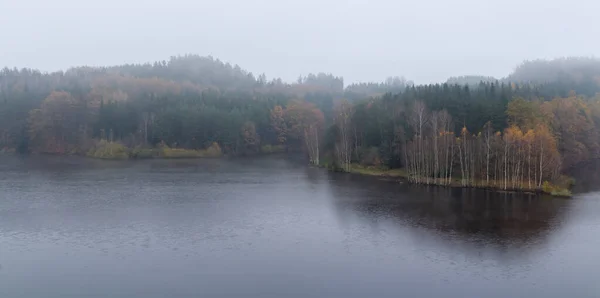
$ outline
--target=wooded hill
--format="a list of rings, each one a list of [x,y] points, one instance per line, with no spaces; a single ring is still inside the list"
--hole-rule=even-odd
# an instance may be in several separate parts
[[[600,61],[592,58],[570,58],[524,62],[504,79],[496,81],[491,78],[471,76],[454,78],[443,84],[417,85],[401,77],[392,77],[382,83],[362,83],[345,86],[342,78],[329,74],[311,74],[292,83],[253,74],[241,68],[210,57],[188,55],[148,64],[137,64],[106,67],[76,67],[63,72],[45,73],[29,69],[3,69],[0,73],[0,147],[5,151],[88,155],[98,157],[171,157],[204,156],[208,148],[212,154],[245,155],[278,151],[304,152],[314,164],[326,159],[331,167],[348,170],[351,163],[380,167],[403,168],[414,182],[444,184],[460,181],[463,185],[540,189],[545,181],[557,182],[563,169],[599,155],[600,109],[596,93],[600,91]]]

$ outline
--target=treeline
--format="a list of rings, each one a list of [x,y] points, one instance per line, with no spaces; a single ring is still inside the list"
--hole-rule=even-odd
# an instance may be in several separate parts
[[[518,65],[511,74],[501,79],[497,79],[493,77],[476,75],[452,77],[445,82],[450,85],[463,85],[476,86],[480,83],[489,83],[498,82],[507,84],[514,83],[532,86],[546,85],[544,96],[559,96],[564,97],[568,96],[569,91],[574,90],[579,94],[592,97],[598,92],[598,85],[600,82],[600,60],[595,58],[587,57],[567,57],[550,60],[537,59],[539,60],[526,61]]]
[[[593,82],[598,80],[598,70],[600,67],[600,60],[590,57],[566,57],[551,60],[547,60],[537,59],[539,60],[526,61],[516,67],[513,73],[512,73],[505,79],[509,81],[532,82],[536,82],[540,83],[547,82],[555,82],[570,83],[574,82],[583,83],[589,83],[593,89]]]
[[[545,123],[538,123],[531,127],[522,128],[516,125],[512,125],[502,131],[495,131],[490,121],[475,134],[463,127],[457,135],[452,130],[452,118],[445,110],[429,114],[421,102],[416,102],[413,108],[418,116],[412,118],[409,124],[414,129],[426,126],[425,132],[422,130],[406,143],[405,154],[405,165],[410,179],[417,183],[449,185],[455,182],[454,177],[460,180],[460,186],[492,187],[506,189],[525,189],[532,190],[541,189],[545,181],[558,181],[560,177],[561,161],[556,138]]]
[[[214,58],[187,54],[151,64],[126,65],[110,67],[76,67],[63,72],[45,73],[29,69],[4,69],[0,71],[0,151],[89,155],[98,157],[111,152],[129,152],[136,157],[141,149],[164,148],[193,150],[188,156],[202,155],[198,150],[215,148],[215,142],[226,155],[243,155],[286,150],[307,150],[301,145],[300,133],[291,129],[285,143],[279,142],[280,132],[275,131],[271,122],[271,111],[279,106],[291,116],[299,109],[312,109],[324,115],[320,127],[326,125],[331,118],[334,98],[343,97],[343,80],[330,74],[310,74],[289,85],[276,78],[268,81],[264,73],[255,77],[252,73]],[[289,120],[289,127],[297,126],[300,120]]]
[[[358,99],[391,91],[401,91],[410,82],[395,76],[380,84],[352,85],[345,87],[342,78],[323,73],[310,74],[293,83],[285,83],[277,78],[268,80],[265,74],[256,75],[241,68],[211,57],[184,55],[153,63],[124,65],[107,67],[77,67],[55,73],[44,73],[29,69],[4,69],[0,71],[0,150],[7,151],[65,154],[87,154],[90,150],[107,153],[97,144],[118,143],[128,148],[165,147],[198,150],[210,147],[217,142],[224,153],[234,155],[254,154],[261,151],[281,150],[288,144],[281,144],[271,123],[270,114],[276,105],[286,108],[291,101],[309,103],[324,114],[324,125],[331,125],[334,99],[348,96]],[[249,140],[255,135],[257,140]]]
[[[492,83],[498,81],[496,78],[488,76],[483,76],[472,75],[468,76],[465,76],[451,77],[447,79],[446,83],[452,85],[461,85],[476,86],[480,83]]]
[[[76,67],[63,72],[47,73],[26,69],[5,69],[0,72],[0,150],[21,152],[88,155],[95,157],[193,157],[227,155],[248,155],[283,151],[304,153],[314,165],[325,163],[332,167],[350,172],[353,164],[390,168],[403,168],[411,181],[421,183],[539,190],[552,184],[562,184],[562,170],[599,155],[600,106],[595,94],[600,91],[600,63],[593,59],[566,59],[526,62],[505,79],[471,76],[454,78],[443,84],[417,85],[401,77],[391,77],[380,83],[360,83],[344,86],[343,78],[323,73],[306,75],[292,84],[254,74],[241,68],[210,57],[187,55],[153,63],[103,67]]]
[[[564,98],[540,99],[533,90],[499,86],[507,93],[500,92],[496,97],[486,97],[494,84],[490,84],[473,91],[463,88],[460,98],[476,100],[471,104],[455,107],[460,101],[455,102],[449,96],[443,104],[437,102],[438,94],[430,90],[446,90],[444,86],[419,87],[399,95],[386,97],[352,105],[348,102],[339,102],[336,108],[336,120],[329,133],[333,140],[328,142],[334,167],[349,171],[353,163],[369,166],[392,168],[404,168],[408,179],[416,183],[533,190],[559,193],[568,187],[569,181],[562,174],[563,170],[590,159],[600,157],[600,97],[588,98],[574,94]]]
[[[387,93],[395,94],[403,92],[406,88],[414,85],[414,82],[410,81],[403,77],[394,76],[396,77],[389,77],[383,82],[355,83],[350,85],[345,88],[344,93],[344,98],[352,100],[360,100],[365,98],[365,96],[380,96]]]

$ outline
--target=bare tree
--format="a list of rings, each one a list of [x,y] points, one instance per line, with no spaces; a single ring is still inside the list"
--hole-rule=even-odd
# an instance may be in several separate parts
[[[454,154],[452,149],[452,153],[450,148],[453,148],[454,142],[454,137],[452,123],[452,118],[446,110],[443,110],[438,113],[439,124],[442,128],[443,132],[443,138],[444,158],[444,179],[446,180],[446,184],[450,184],[451,167],[453,160],[453,156],[449,156],[449,154]]]
[[[426,105],[421,101],[417,101],[413,104],[411,113],[409,116],[409,123],[414,131],[416,135],[417,143],[417,148],[416,153],[417,157],[416,170],[416,174],[419,180],[424,174],[424,170],[425,164],[423,150],[423,132],[429,120],[429,116]]]
[[[485,147],[486,157],[486,186],[489,186],[489,173],[490,163],[491,145],[492,141],[493,133],[491,122],[488,121],[485,125],[483,131]]]
[[[143,139],[143,144],[146,145],[148,140],[148,127],[154,123],[155,115],[154,113],[146,112],[145,111],[142,115],[143,129],[143,135],[144,141]]]
[[[434,161],[433,172],[433,176],[435,182],[438,178],[439,172],[439,150],[438,141],[440,134],[440,112],[432,112],[431,119],[431,124],[433,144],[432,143],[433,149]]]
[[[308,151],[310,162],[315,165],[320,165],[319,156],[319,130],[317,124],[309,124],[304,130],[304,140]]]
[[[350,171],[352,148],[351,121],[350,116],[351,118],[352,106],[347,100],[343,100],[336,106],[335,118],[336,128],[337,126],[336,153],[338,162],[344,171]]]

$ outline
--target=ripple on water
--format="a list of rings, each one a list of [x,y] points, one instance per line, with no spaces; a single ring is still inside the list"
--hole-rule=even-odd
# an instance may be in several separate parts
[[[599,259],[600,193],[581,194],[570,200],[491,193],[482,191],[413,186],[352,175],[334,174],[275,158],[256,161],[205,160],[187,161],[100,162],[85,159],[15,160],[0,163],[0,275],[0,297],[9,297],[17,295],[61,297],[95,295],[115,297],[162,297],[177,294],[200,294],[208,296],[261,296],[265,294],[334,297],[367,296],[490,297],[591,297],[600,292],[592,260]],[[41,281],[31,288],[31,280]]]

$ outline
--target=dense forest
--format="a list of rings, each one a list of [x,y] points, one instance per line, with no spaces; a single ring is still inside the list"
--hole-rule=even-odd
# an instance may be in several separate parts
[[[211,57],[184,55],[153,63],[102,67],[78,67],[56,73],[44,73],[29,69],[4,69],[0,71],[0,150],[6,152],[86,155],[99,158],[126,158],[236,156],[283,152],[306,155],[311,163],[349,172],[355,165],[385,169],[402,169],[409,180],[418,183],[554,191],[568,184],[562,173],[568,168],[600,155],[600,84],[600,60],[589,58],[566,58],[549,61],[525,61],[504,79],[475,76],[455,77],[442,84],[418,85],[402,77],[391,77],[383,82],[359,83],[345,86],[343,78],[324,73],[310,74],[291,83],[258,75]]]

